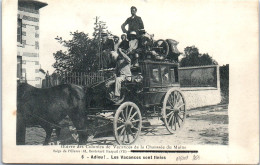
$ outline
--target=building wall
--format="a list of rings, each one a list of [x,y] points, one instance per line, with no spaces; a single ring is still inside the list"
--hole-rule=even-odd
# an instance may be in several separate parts
[[[17,22],[20,18],[22,22],[22,38],[21,43],[17,41],[17,56],[22,56],[22,79],[26,79],[28,83],[36,87],[40,87],[40,78],[39,71],[40,67],[39,60],[39,16],[40,18],[39,11],[39,7],[36,6],[36,3],[18,3],[18,9]]]

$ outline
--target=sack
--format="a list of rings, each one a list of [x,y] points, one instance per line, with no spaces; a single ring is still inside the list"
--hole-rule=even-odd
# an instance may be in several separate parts
[[[167,58],[175,61],[178,62],[178,56],[182,53],[178,50],[177,46],[179,42],[176,41],[172,39],[166,39],[167,44],[168,42],[169,48],[169,53]]]
[[[169,50],[170,52],[168,53],[180,54],[180,52],[177,47],[177,46],[179,42],[176,41],[172,39],[166,39],[166,43],[167,42],[169,46]]]

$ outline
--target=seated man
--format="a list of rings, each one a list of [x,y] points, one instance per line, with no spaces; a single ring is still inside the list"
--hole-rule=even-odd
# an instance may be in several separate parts
[[[122,82],[126,80],[131,81],[131,69],[130,71],[131,60],[127,55],[127,54],[123,52],[121,48],[118,49],[119,55],[117,58],[117,60],[116,69],[115,67],[116,74],[115,89],[115,100],[118,100],[120,98],[121,84]]]
[[[130,39],[129,44],[129,48],[127,49],[127,53],[133,61],[132,65],[135,66],[139,65],[138,64],[138,56],[139,58],[138,51],[140,51],[136,48],[138,48],[138,42],[137,38],[136,33],[137,32],[133,31],[131,33],[130,31],[129,39],[130,37],[129,41]]]

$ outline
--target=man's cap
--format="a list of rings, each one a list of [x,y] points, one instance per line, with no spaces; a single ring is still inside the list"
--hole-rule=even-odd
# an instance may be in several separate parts
[[[131,31],[130,34],[131,35],[137,35],[135,31]]]
[[[139,31],[141,34],[145,34],[146,33],[145,29],[140,29]]]
[[[104,32],[103,33],[102,31],[101,36],[108,36],[108,34]]]

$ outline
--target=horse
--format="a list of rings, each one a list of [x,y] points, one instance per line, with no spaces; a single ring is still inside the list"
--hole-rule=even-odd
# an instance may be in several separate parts
[[[68,84],[59,85],[51,88],[42,89],[36,88],[26,83],[18,83],[17,90],[17,120],[16,137],[16,141],[17,145],[24,145],[25,143],[26,126],[40,125],[46,132],[46,136],[43,145],[47,145],[50,140],[53,128],[56,128],[56,132],[59,139],[60,129],[59,122],[65,118],[68,115],[71,120],[76,128],[79,135],[79,144],[83,144],[86,143],[88,136],[86,129],[87,103],[86,97],[84,89],[76,85]]]

